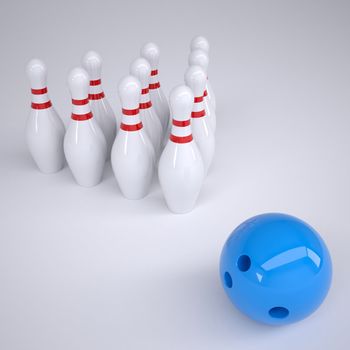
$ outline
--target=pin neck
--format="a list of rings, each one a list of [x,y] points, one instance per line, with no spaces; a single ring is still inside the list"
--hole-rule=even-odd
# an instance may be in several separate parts
[[[198,96],[194,98],[194,101],[193,110],[191,114],[191,117],[194,118],[200,118],[205,116],[206,115],[204,105],[203,103],[204,99],[204,95],[200,96]]]
[[[158,69],[155,69],[151,71],[150,78],[149,89],[154,90],[160,88],[160,84],[158,80]]]
[[[83,121],[91,119],[93,116],[90,107],[88,98],[84,98],[86,99],[72,99],[72,111],[71,118],[76,121]]]
[[[172,134],[170,134],[170,140],[175,143],[182,144],[191,142],[193,139],[193,138],[192,134],[187,136],[176,136]]]
[[[190,119],[184,120],[180,120],[172,119],[172,128],[171,133],[169,138],[172,142],[180,144],[188,143],[192,141],[193,137],[191,131],[191,121]]]
[[[52,107],[52,105],[51,101],[48,101],[44,103],[36,103],[32,102],[31,104],[31,108],[34,109],[38,110],[45,109]]]
[[[84,105],[88,104],[89,100],[87,97],[86,99],[82,99],[80,100],[76,99],[72,99],[72,104],[78,106]]]
[[[191,123],[190,119],[181,121],[173,119],[172,121],[172,125],[179,127],[183,127],[190,126],[191,124]]]
[[[32,109],[40,110],[45,109],[52,107],[52,104],[49,98],[48,93],[47,87],[43,87],[45,88],[35,89],[31,89],[32,98],[31,96],[32,101],[31,106]]]
[[[45,94],[49,91],[47,91],[47,87],[43,87],[45,88],[37,89],[31,89],[31,91],[33,95],[38,95]]]
[[[102,90],[102,92],[94,94],[89,94],[89,100],[99,100],[104,98],[105,96],[104,92]]]
[[[127,132],[131,132],[140,130],[144,127],[140,119],[139,112],[139,108],[132,109],[128,109],[122,108],[122,121],[120,125],[120,129],[125,131]]]
[[[103,91],[101,83],[101,79],[97,79],[95,80],[90,80],[90,92],[88,96],[89,98],[89,100],[99,100],[104,98],[105,96],[105,95]]]
[[[125,131],[130,132],[141,130],[143,127],[142,121],[136,124],[124,124],[123,121],[120,125],[120,129]]]
[[[134,116],[139,114],[139,108],[133,109],[126,109],[122,108],[122,114],[126,116]]]
[[[203,96],[206,97],[207,97],[208,93],[206,88],[204,91],[204,92]],[[207,79],[208,82],[208,75],[206,79]]]
[[[101,79],[98,79],[94,80],[90,80],[90,86],[96,86],[101,85]]]
[[[141,110],[149,109],[152,105],[152,103],[150,99],[149,90],[149,88],[148,87],[141,89],[141,98],[140,102],[139,107]]]

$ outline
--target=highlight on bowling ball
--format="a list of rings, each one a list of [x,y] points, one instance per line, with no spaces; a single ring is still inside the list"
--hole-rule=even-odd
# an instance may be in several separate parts
[[[243,313],[252,319],[269,325],[280,325],[292,323],[306,318],[318,308],[325,298],[330,288],[332,276],[332,265],[330,255],[326,246],[319,234],[310,226],[298,218],[284,214],[270,213],[253,217],[244,222],[233,231],[227,240],[223,248],[220,261],[220,276],[225,292],[234,305]]]

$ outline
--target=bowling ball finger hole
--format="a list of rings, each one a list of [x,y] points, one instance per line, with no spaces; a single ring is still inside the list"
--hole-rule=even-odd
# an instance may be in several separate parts
[[[286,318],[289,314],[289,310],[287,308],[283,307],[274,307],[269,310],[269,315],[273,318],[281,319]]]
[[[224,277],[225,284],[227,288],[232,288],[232,278],[229,272],[225,272]]]
[[[251,259],[246,255],[242,255],[238,258],[237,262],[237,266],[240,271],[244,272],[248,271],[251,266]]]

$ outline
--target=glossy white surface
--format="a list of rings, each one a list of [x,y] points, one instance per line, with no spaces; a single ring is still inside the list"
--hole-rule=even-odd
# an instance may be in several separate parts
[[[143,123],[144,128],[147,133],[154,148],[157,157],[159,157],[161,143],[163,136],[163,132],[161,123],[159,118],[152,106],[145,109],[140,109],[140,113],[141,119]],[[141,85],[141,89],[148,89],[151,70],[151,67],[148,61],[144,58],[137,58],[131,63],[130,68],[130,73],[134,76],[140,81]],[[151,98],[149,93],[145,93],[140,95],[140,103],[145,103],[149,102]]]
[[[144,197],[148,194],[154,173],[154,155],[150,141],[146,133],[142,130],[130,132],[122,130],[119,131],[112,149],[111,160],[113,170],[120,189],[123,195],[128,199],[140,199]]]
[[[31,108],[27,120],[25,130],[26,139],[29,150],[32,157],[39,169],[44,173],[54,173],[62,169],[65,163],[63,148],[63,141],[65,130],[63,123],[53,106],[45,109],[35,109]],[[42,89],[47,87],[47,69],[45,65],[41,60],[33,59],[27,65],[27,73],[30,83],[31,89]],[[37,103],[43,103],[50,100],[48,93],[40,95],[32,95],[32,102]]]
[[[209,170],[214,157],[215,151],[215,137],[210,124],[206,122],[205,118],[192,118],[192,129],[193,137],[201,153],[205,170],[205,174],[207,174]]]
[[[190,50],[192,51],[196,49],[199,49],[204,51],[209,55],[210,48],[209,41],[203,36],[199,35],[192,38],[190,45]]]
[[[211,126],[206,115],[202,117],[192,117],[191,120],[192,131],[193,137],[201,153],[205,169],[205,173],[207,173],[212,162],[215,151],[215,136]],[[206,75],[203,69],[199,66],[190,66],[187,70],[185,74],[185,80],[186,84],[190,87],[193,92],[195,97],[201,98],[205,89],[207,80]],[[195,102],[193,106],[193,112],[197,112],[205,110],[204,103],[203,101],[201,102]]]
[[[52,106],[45,110],[31,110],[26,123],[26,131],[25,131],[27,143],[30,153],[38,167],[43,173],[54,173],[62,169],[65,163],[63,148],[63,141],[65,130],[63,123]]]
[[[115,115],[106,97],[101,98],[96,100],[90,99],[90,103],[93,114],[95,119],[101,128],[104,134],[107,144],[107,158],[110,158],[111,149],[115,139],[117,128],[117,120]],[[86,71],[88,72],[90,80],[97,80],[101,79],[102,63],[102,59],[99,53],[93,51],[89,51],[83,56],[82,60],[82,64]],[[104,92],[102,84],[98,84],[100,85],[94,86],[90,86],[89,94],[98,94]]]
[[[210,103],[214,110],[214,113],[216,113],[216,97],[212,87],[211,83],[209,79],[207,79],[206,87],[207,93],[207,101],[208,99]],[[215,128],[216,126],[216,116],[215,118]]]
[[[204,168],[200,153],[197,146],[194,141],[188,144],[179,144],[169,141],[164,149],[159,162],[159,167],[158,171],[160,183],[167,206],[173,213],[180,214],[184,214],[193,210],[200,192],[204,178]]]
[[[155,153],[152,144],[143,128],[139,130],[131,131],[119,130],[112,148],[111,159],[112,168],[122,194],[129,199],[140,199],[144,197],[148,194],[154,173],[155,159]],[[123,109],[134,110],[139,108],[141,85],[137,78],[130,76],[126,76],[119,84],[119,95]],[[139,124],[141,120],[139,114],[130,116],[122,114],[122,123],[128,125],[135,125]]]
[[[47,85],[47,68],[45,64],[42,60],[38,59],[32,59],[27,63],[26,70],[27,76],[29,80],[30,84],[31,89],[41,89],[46,87]]]
[[[93,118],[85,121],[76,121],[72,120],[67,130],[64,140],[64,150],[68,164],[77,183],[82,186],[89,187],[95,186],[101,181],[107,152],[106,143],[104,136],[99,126]]]
[[[91,50],[87,52],[86,52],[84,56],[82,58],[82,65],[85,70],[86,70],[89,76],[89,80],[92,81],[96,80],[101,79],[102,71],[102,65],[103,61],[101,56],[98,52]]]
[[[107,146],[107,159],[109,159],[112,146],[114,142],[116,136],[117,128],[117,119],[115,114],[106,98],[103,98],[99,100],[90,100],[90,104],[93,115],[95,120],[98,124],[103,132],[106,140]]]
[[[82,186],[89,187],[95,186],[101,181],[105,163],[107,148],[106,140],[102,131],[97,122],[92,118],[87,120],[71,120],[64,139],[64,151],[68,164],[77,183]],[[72,99],[83,100],[88,98],[89,81],[89,77],[86,71],[81,68],[74,68],[69,75],[68,82]],[[80,114],[84,114],[91,111],[89,104],[80,106],[72,105],[73,113]]]
[[[157,114],[160,119],[163,131],[164,134],[168,128],[170,121],[170,114],[168,102],[161,85],[158,89],[150,89],[150,94],[153,105],[155,110]],[[149,42],[142,47],[140,52],[141,56],[148,60],[151,66],[151,70],[158,70],[159,65],[160,51],[159,47],[155,43]],[[158,74],[150,77],[150,83],[160,83],[159,78],[159,71]]]
[[[208,78],[208,74],[209,58],[208,53],[204,51],[201,49],[194,49],[194,50],[190,52],[188,60],[190,66],[191,65],[197,65],[201,66],[206,73],[206,74]],[[210,113],[215,113],[216,107],[216,98],[214,92],[210,83],[209,79],[208,79],[206,87],[207,91],[207,94],[206,101],[208,104],[208,115],[212,114]],[[216,117],[217,116],[213,115],[212,122],[215,131],[216,125]]]
[[[194,207],[200,192],[203,183],[205,172],[202,158],[195,141],[181,144],[169,140],[166,145],[159,161],[158,175],[163,194],[168,207],[173,213],[182,214],[190,212]],[[172,115],[176,116],[176,120],[181,121],[189,120],[192,109],[194,96],[191,90],[186,86],[178,86],[172,90],[169,101]],[[172,133],[177,136],[187,136],[191,134],[191,126],[183,127],[172,126]]]
[[[209,92],[208,95],[205,97],[203,102],[205,107],[206,114],[210,122],[212,128],[215,133],[216,130],[217,119],[216,116],[216,112],[209,101],[209,98],[208,100]],[[208,85],[207,86],[208,88]]]
[[[155,89],[150,89],[150,94],[152,102],[156,111],[159,116],[163,130],[163,131],[167,130],[167,128],[170,122],[170,113],[167,99],[161,86],[159,88]],[[154,83],[159,82],[159,73],[157,76],[153,76],[150,78],[150,82]]]

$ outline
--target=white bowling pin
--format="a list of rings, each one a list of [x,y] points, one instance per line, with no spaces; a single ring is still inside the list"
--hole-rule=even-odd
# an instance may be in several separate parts
[[[130,66],[130,74],[138,78],[141,83],[141,96],[139,108],[142,122],[147,133],[153,145],[157,159],[159,156],[161,144],[163,135],[162,128],[159,118],[153,108],[149,93],[149,81],[151,70],[150,64],[148,62],[145,58],[137,58]]]
[[[32,157],[40,170],[44,173],[53,173],[58,171],[63,168],[65,162],[63,148],[63,142],[65,130],[63,123],[51,103],[47,90],[47,70],[45,65],[41,60],[33,59],[28,64],[26,70],[30,81],[32,97],[31,110],[26,123],[26,134],[27,144]]]
[[[94,119],[98,123],[104,134],[107,144],[107,158],[110,158],[110,153],[116,134],[117,124],[115,115],[104,93],[101,83],[101,79],[102,57],[96,52],[90,51],[85,54],[82,60],[82,65],[88,73],[90,78],[90,84],[89,99]]]
[[[146,43],[141,49],[141,56],[148,60],[151,66],[151,73],[150,82],[149,86],[151,99],[157,114],[160,119],[162,127],[164,133],[167,131],[169,122],[170,114],[168,102],[166,98],[160,85],[159,78],[158,68],[159,62],[160,51],[157,45],[153,43]]]
[[[207,79],[206,89],[204,93],[206,111],[208,116],[211,121],[214,130],[215,132],[216,126],[216,118],[215,111],[216,103],[215,96],[212,89],[209,79]],[[209,59],[207,54],[203,51],[199,49],[191,51],[188,61],[189,65],[200,65],[208,76],[208,71]]]
[[[81,68],[74,68],[69,75],[68,82],[72,99],[72,110],[71,121],[66,133],[64,140],[64,150],[68,164],[77,183],[82,186],[89,187],[97,185],[101,180],[105,163],[107,148],[105,137],[100,127],[93,117],[88,97],[89,85],[89,77],[87,72]]]
[[[202,186],[205,174],[204,166],[200,152],[191,134],[191,113],[193,106],[194,95],[189,87],[185,86],[178,86],[172,90],[169,100],[171,112],[173,117],[170,137],[160,158],[158,171],[160,184],[167,204],[170,210],[176,213],[186,213],[192,210],[196,202]]]
[[[144,130],[139,113],[139,105],[140,101],[141,85],[138,79],[132,76],[126,76],[119,84],[119,95],[122,107],[122,121],[114,143],[112,148],[111,159],[112,167],[117,181],[123,195],[129,199],[141,199],[148,193],[154,173],[155,155],[152,144],[147,134]]]
[[[208,41],[205,37],[201,36],[197,36],[192,39],[190,47],[191,47],[191,51],[193,51],[197,49],[199,49],[205,52],[208,56],[209,57],[210,46]],[[215,95],[212,88],[209,80],[208,79],[207,86],[207,93],[209,97],[211,103],[214,109],[215,111],[216,109],[216,100]]]
[[[211,126],[207,119],[207,118],[204,106],[204,98],[203,93],[206,86],[206,75],[203,69],[199,66],[190,66],[185,73],[185,83],[190,87],[194,94],[194,103],[191,115],[191,124],[193,137],[201,153],[206,173],[207,173],[213,158],[215,150],[215,137]]]

